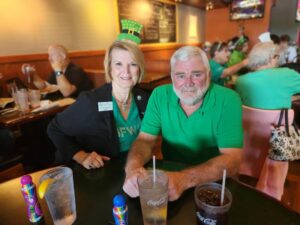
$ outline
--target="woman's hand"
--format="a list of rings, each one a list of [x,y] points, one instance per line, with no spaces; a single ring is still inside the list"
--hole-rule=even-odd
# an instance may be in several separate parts
[[[82,151],[77,152],[73,157],[73,158],[76,162],[80,164],[87,169],[94,169],[99,168],[104,166],[104,161],[110,160],[110,158],[106,156],[103,156],[99,154],[94,151],[90,153],[88,153],[82,150]]]

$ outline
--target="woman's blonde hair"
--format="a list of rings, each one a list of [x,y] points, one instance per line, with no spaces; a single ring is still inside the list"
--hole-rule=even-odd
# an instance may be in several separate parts
[[[111,62],[112,60],[111,53],[113,49],[120,49],[125,50],[129,52],[132,58],[139,68],[139,76],[138,83],[140,83],[144,76],[144,56],[142,52],[136,44],[128,41],[115,41],[107,50],[105,56],[104,62],[105,74],[105,79],[107,83],[111,83],[112,79],[111,72]]]

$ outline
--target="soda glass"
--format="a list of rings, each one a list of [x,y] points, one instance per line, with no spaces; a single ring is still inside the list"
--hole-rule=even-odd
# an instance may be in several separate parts
[[[221,195],[222,185],[215,183],[210,183],[196,186],[194,194],[196,205],[196,209],[197,225],[228,225],[228,212],[230,209],[232,202],[232,195],[230,191],[225,187],[225,192],[223,205],[220,204],[221,199]]]
[[[48,188],[45,194],[46,201],[52,218],[55,225],[69,225],[73,224],[76,219],[76,208],[74,191],[73,174],[71,169],[66,167],[58,167],[49,171],[40,178],[40,183],[46,179],[50,178],[54,181],[50,183]]]
[[[140,201],[142,210],[144,225],[166,225],[167,216],[168,194],[168,176],[164,172],[160,170],[156,170],[156,178],[154,183],[153,170],[147,170],[146,173],[142,174],[138,177],[138,184],[140,197]]]

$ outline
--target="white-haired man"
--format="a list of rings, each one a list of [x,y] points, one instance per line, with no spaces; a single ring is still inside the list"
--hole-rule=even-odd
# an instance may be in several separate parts
[[[144,171],[143,165],[151,159],[153,149],[158,135],[162,134],[162,151],[164,159],[191,165],[188,168],[178,172],[168,172],[169,182],[169,201],[177,200],[185,190],[199,184],[218,180],[222,177],[222,172],[225,168],[230,177],[236,173],[239,167],[243,138],[241,102],[239,96],[233,91],[210,82],[210,72],[208,60],[205,52],[199,48],[191,46],[187,46],[181,48],[175,52],[171,59],[171,70],[172,84],[162,86],[155,89],[150,98],[140,132],[129,153],[125,169],[126,173],[126,178],[123,187],[124,191],[132,197],[135,197],[139,195],[137,180],[138,175]]]

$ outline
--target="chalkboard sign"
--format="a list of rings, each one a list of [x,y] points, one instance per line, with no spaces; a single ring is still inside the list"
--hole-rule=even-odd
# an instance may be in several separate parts
[[[174,4],[162,2],[155,0],[118,0],[118,6],[119,22],[123,19],[127,19],[134,20],[142,24],[143,28],[141,36],[142,38],[142,43],[159,43],[176,42],[176,5]],[[120,25],[121,28],[121,22]]]

